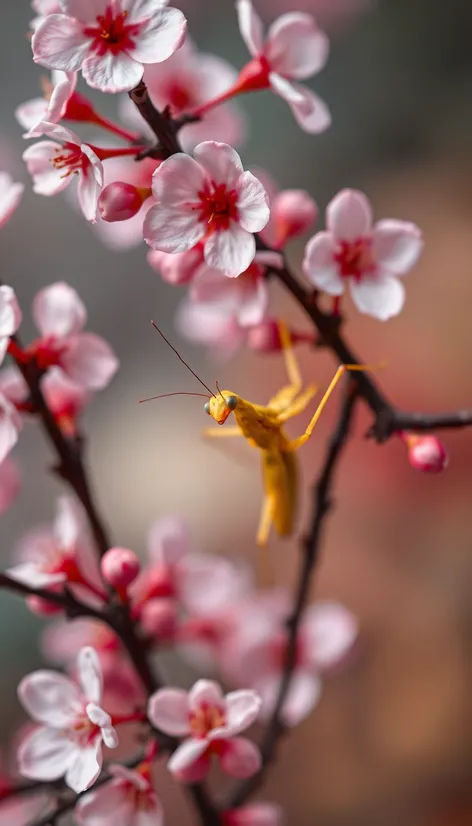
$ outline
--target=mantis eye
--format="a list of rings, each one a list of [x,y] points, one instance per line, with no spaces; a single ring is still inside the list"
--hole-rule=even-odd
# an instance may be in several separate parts
[[[228,409],[233,410],[236,408],[237,404],[237,398],[236,396],[230,395],[225,398],[225,404]]]
[[[207,414],[210,415],[211,415],[210,407],[210,403],[209,401],[205,403],[204,408]]]

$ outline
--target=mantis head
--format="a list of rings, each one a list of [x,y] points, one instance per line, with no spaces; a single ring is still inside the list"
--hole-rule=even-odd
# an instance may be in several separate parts
[[[230,391],[223,390],[216,396],[212,396],[205,405],[205,411],[220,425],[224,424],[231,413],[237,407],[238,401],[238,397]]]

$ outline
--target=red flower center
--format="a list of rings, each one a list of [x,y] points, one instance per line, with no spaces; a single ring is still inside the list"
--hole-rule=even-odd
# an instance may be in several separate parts
[[[238,195],[235,190],[228,190],[225,184],[213,184],[210,187],[198,193],[200,201],[197,207],[200,213],[200,220],[208,224],[209,232],[225,230],[229,228],[231,219],[237,221],[238,217],[237,203]]]
[[[196,709],[190,713],[189,722],[193,737],[198,738],[205,738],[209,732],[226,724],[226,716],[223,708],[219,706],[210,704],[204,702]]]
[[[127,16],[127,11],[117,13],[115,8],[111,5],[108,5],[104,15],[97,15],[97,26],[88,26],[84,28],[84,34],[92,39],[90,47],[94,52],[100,56],[110,52],[115,56],[121,52],[132,50],[135,46],[134,37],[139,34],[141,28],[141,24],[129,24],[126,22]]]
[[[178,114],[188,109],[190,109],[197,103],[193,99],[190,91],[184,84],[173,81],[165,91],[165,98],[173,113]]]
[[[66,177],[74,173],[77,173],[82,170],[86,159],[79,147],[72,144],[68,144],[66,143],[62,149],[57,149],[54,156],[51,158],[51,162],[56,169],[64,169],[65,171],[61,177]]]
[[[344,241],[339,242],[337,251],[334,257],[339,267],[339,272],[342,277],[351,277],[359,281],[366,274],[374,272],[375,268],[375,264],[372,256],[371,243],[370,239],[360,238],[350,242]]]

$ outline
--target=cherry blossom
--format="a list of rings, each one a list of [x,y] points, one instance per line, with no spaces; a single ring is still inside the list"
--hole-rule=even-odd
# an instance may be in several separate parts
[[[48,15],[57,14],[61,13],[62,11],[60,0],[31,0],[31,5],[37,16],[32,20],[30,22],[30,28],[34,30],[40,25]]]
[[[236,809],[223,812],[222,817],[224,826],[283,826],[283,813],[280,806],[271,803],[257,802]]]
[[[77,794],[87,789],[96,781],[101,770],[102,760],[102,742],[109,748],[117,747],[118,738],[109,715],[100,706],[102,691],[102,676],[98,656],[91,647],[80,650],[77,661],[78,684],[62,674],[53,671],[39,670],[25,677],[18,686],[19,699],[28,713],[39,726],[21,742],[18,753],[19,770],[25,777],[46,781],[56,780],[65,774],[65,783]]]
[[[20,490],[21,482],[20,472],[17,464],[9,457],[0,462],[0,515],[6,512],[14,502],[18,495]]]
[[[269,186],[264,175],[263,182],[265,187],[269,194],[271,214],[269,222],[260,234],[263,241],[269,246],[275,249],[283,249],[287,242],[307,232],[315,224],[318,214],[318,208],[315,201],[305,190],[297,189],[277,191]]]
[[[193,782],[204,777],[210,768],[210,757],[217,756],[224,771],[233,776],[242,778],[251,776],[257,772],[261,764],[261,757],[258,749],[249,739],[237,736],[254,723],[260,711],[261,702],[257,693],[250,690],[235,691],[224,696],[218,683],[200,679],[189,692],[172,688],[159,690],[151,696],[148,706],[148,717],[158,729],[172,736],[188,738],[175,750],[168,763],[168,769],[185,782]]]
[[[261,697],[263,702],[262,711],[264,717],[270,717],[277,698],[285,660],[287,646],[286,619],[290,609],[289,596],[284,592],[268,593],[250,601],[239,612],[245,618],[235,628],[233,637],[229,639],[221,653],[223,669],[228,678],[240,684],[251,685]],[[287,697],[281,715],[286,726],[297,726],[315,707],[321,692],[321,673],[337,664],[350,650],[357,635],[356,623],[351,614],[340,605],[329,602],[321,602],[309,607],[302,622],[298,638],[295,669]]]
[[[24,190],[24,185],[20,183],[15,183],[9,173],[2,171],[0,173],[0,228],[8,221],[20,203]]]
[[[182,47],[163,63],[145,66],[144,77],[152,102],[160,111],[169,106],[173,117],[178,117],[222,94],[231,88],[237,77],[237,71],[226,61],[213,55],[200,53],[188,37]],[[215,109],[211,109],[200,122],[185,125],[178,136],[185,151],[190,153],[198,143],[211,139],[224,142],[234,146],[239,145],[245,134],[245,123],[242,115],[233,103]],[[122,100],[121,114],[123,118],[132,128],[142,132],[144,126],[145,134],[152,140],[154,136],[143,121],[135,105],[127,97]]]
[[[252,173],[244,170],[239,155],[227,144],[210,141],[199,144],[194,151],[194,159],[181,153],[177,153],[163,162],[153,175],[153,192],[158,204],[149,210],[144,221],[144,238],[151,247],[169,253],[180,253],[190,250],[200,241],[204,240],[204,257],[207,264],[230,277],[238,276],[248,268],[254,258],[256,250],[254,235],[266,225],[270,215],[267,195],[262,185]]]
[[[32,343],[26,352],[26,358],[34,358],[39,368],[44,369],[54,366],[60,367],[74,383],[88,390],[97,390],[102,389],[109,384],[119,366],[117,358],[107,343],[101,338],[92,333],[82,332],[87,318],[86,308],[75,290],[64,282],[58,282],[41,290],[37,293],[33,302],[33,318],[42,336]]]
[[[18,546],[16,552],[19,563],[8,570],[9,575],[19,581],[34,588],[42,588],[62,586],[66,583],[84,586],[96,594],[100,581],[93,553],[84,538],[84,529],[83,516],[75,500],[67,496],[60,496],[57,502],[56,517],[51,527],[40,527],[28,532]]]
[[[167,59],[183,44],[186,32],[186,21],[182,12],[166,5],[165,0],[95,0],[85,3],[80,0],[60,0],[62,14],[50,14],[35,29],[32,41],[34,61],[50,68],[71,72],[81,70],[84,78],[89,85],[104,92],[116,92],[130,90],[137,85],[143,76],[144,63],[158,63]]]
[[[10,337],[16,333],[21,323],[22,315],[14,290],[10,286],[4,285],[0,285],[0,364],[2,363],[9,345]]]
[[[22,420],[16,409],[6,397],[0,391],[0,465],[5,459],[17,442],[19,433],[22,428]]]
[[[201,242],[187,252],[171,254],[155,250],[150,250],[147,256],[147,260],[152,269],[159,273],[164,281],[173,285],[183,285],[189,283],[194,277],[200,268],[204,260],[203,255],[203,246]]]
[[[347,281],[357,309],[380,320],[386,320],[400,312],[405,301],[405,290],[398,277],[407,273],[418,262],[423,246],[421,230],[413,223],[390,219],[382,220],[373,225],[371,206],[366,196],[360,191],[346,189],[341,191],[328,205],[326,216],[327,231],[317,233],[307,244],[303,267],[306,275],[315,287],[333,296],[343,295]]]
[[[193,343],[209,347],[214,359],[220,361],[225,361],[231,358],[235,353],[245,342],[251,328],[244,328],[239,324],[235,315],[230,313],[222,315],[219,307],[184,300],[178,308],[176,318],[176,327],[182,336]]]
[[[148,539],[148,557],[150,563],[131,586],[130,592],[136,611],[147,601],[157,597],[176,597],[180,589],[180,579],[183,566],[190,553],[190,538],[186,527],[182,520],[177,517],[169,516],[154,523],[149,532]]]
[[[76,84],[76,72],[53,71],[51,81],[44,84],[45,96],[36,98],[20,105],[15,111],[15,116],[20,125],[27,130],[23,137],[28,138],[39,137],[43,135],[43,123],[57,124],[60,120],[66,116],[68,104],[74,92]]]
[[[77,135],[64,126],[43,122],[41,126],[43,134],[61,141],[61,144],[54,140],[40,141],[27,148],[22,156],[33,179],[33,189],[37,194],[52,196],[64,190],[71,183],[73,173],[79,177],[77,193],[81,210],[88,221],[95,222],[98,197],[103,186],[103,169],[101,161],[91,147],[81,142]]]
[[[107,769],[113,778],[110,782],[105,784],[80,798],[75,809],[75,819],[82,826],[114,826],[117,822],[122,826],[163,826],[163,813],[160,801],[152,786],[148,763],[142,763],[134,771],[119,765],[112,765]]]

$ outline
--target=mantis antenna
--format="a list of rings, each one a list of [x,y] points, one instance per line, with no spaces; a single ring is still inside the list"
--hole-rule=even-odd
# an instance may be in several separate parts
[[[202,397],[207,399],[208,398],[206,394],[202,394],[198,393],[183,391],[178,391],[176,392],[172,392],[142,399],[138,400],[139,404],[147,402],[153,400],[155,400],[172,396],[184,395],[191,396],[195,396]]]
[[[198,381],[208,392],[211,396],[216,397],[212,390],[207,386],[189,365],[182,357],[174,346],[170,342],[152,319],[151,324],[163,339],[168,346],[172,349],[179,359]]]

